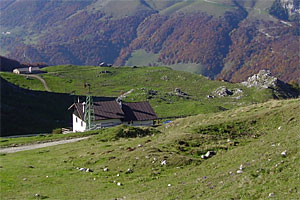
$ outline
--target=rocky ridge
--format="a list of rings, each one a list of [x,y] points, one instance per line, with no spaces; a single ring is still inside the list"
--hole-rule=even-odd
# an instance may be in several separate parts
[[[300,4],[299,0],[281,0],[281,4],[284,9],[288,11],[289,15],[290,16],[295,15],[299,15],[300,13],[299,2]]]
[[[248,78],[248,80],[241,83],[243,85],[249,87],[255,87],[260,89],[267,88],[276,87],[277,83],[278,85],[278,80],[276,77],[272,76],[270,70],[260,70],[259,73],[252,76]]]
[[[255,74],[247,79],[248,80],[240,83],[248,88],[253,87],[260,89],[266,89],[268,88],[273,90],[273,94],[274,98],[295,98],[299,96],[299,91],[298,91],[290,85],[280,80],[276,77],[272,76],[270,70],[260,70],[258,74]]]

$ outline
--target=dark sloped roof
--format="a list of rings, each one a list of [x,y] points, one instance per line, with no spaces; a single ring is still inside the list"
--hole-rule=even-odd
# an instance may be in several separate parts
[[[153,109],[149,103],[150,102],[134,102],[132,103],[122,103],[122,108],[125,114],[124,122],[125,121],[140,121],[153,120],[158,118],[156,114]]]
[[[94,102],[94,110],[95,120],[116,119],[121,119],[125,121],[141,121],[152,120],[157,119],[157,117],[149,102],[144,102],[126,103],[122,103],[122,110],[119,104],[114,100],[112,101],[106,101]],[[84,119],[83,107],[82,103],[73,103],[75,104],[71,105],[69,109],[73,108],[75,105],[75,110],[74,114],[78,116],[79,118]]]
[[[95,120],[116,119],[123,119],[124,117],[124,113],[120,107],[120,105],[114,100],[112,101],[108,101],[94,102],[94,110]],[[68,109],[72,108],[73,105],[75,105],[76,110],[75,114],[80,118],[83,120],[84,118],[83,106],[82,103],[75,103]]]
[[[112,101],[94,102],[94,108],[95,120],[114,119],[120,119],[124,118],[124,113],[121,108],[119,104],[114,100]]]

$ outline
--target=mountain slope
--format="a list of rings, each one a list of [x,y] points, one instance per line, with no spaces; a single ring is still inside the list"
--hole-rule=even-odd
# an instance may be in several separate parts
[[[41,133],[50,132],[54,129],[61,126],[69,126],[71,118],[70,119],[70,114],[66,109],[73,101],[72,97],[66,94],[61,94],[27,90],[16,86],[10,83],[1,77],[1,136],[12,135],[24,134]]]
[[[299,73],[299,58],[296,54],[299,50],[299,24],[297,18],[299,14],[298,0],[274,0],[270,1],[260,0],[247,0],[243,1],[229,0],[193,0],[189,1],[179,0],[174,1],[142,0],[115,1],[111,0],[65,1],[35,1],[28,4],[26,0],[14,1],[7,0],[0,9],[2,14],[0,24],[3,30],[0,39],[2,45],[1,52],[12,58],[25,62],[44,62],[51,64],[97,65],[103,61],[117,65],[123,65],[127,63],[134,65],[168,65],[181,70],[188,70],[206,75],[212,78],[222,78],[233,81],[240,81],[262,69],[270,69],[274,75],[286,81],[300,81],[295,74]],[[281,9],[288,14],[289,18],[282,21],[276,10]],[[151,58],[141,62],[138,56],[145,51]],[[286,46],[291,43],[292,49]]]
[[[126,138],[126,133],[131,134],[146,131],[138,128],[119,127],[105,130],[85,141],[12,154],[1,155],[1,185],[3,198],[9,198],[13,195],[16,199],[44,198],[75,199],[93,199],[97,198],[106,199],[238,199],[265,199],[269,198],[284,199],[298,199],[300,195],[299,190],[300,173],[299,164],[300,148],[299,137],[300,105],[299,99],[285,101],[270,101],[263,104],[257,104],[215,114],[201,115],[179,120],[161,127],[156,130],[148,130],[149,136]],[[215,155],[207,159],[200,158],[208,151],[214,151]],[[78,191],[78,182],[82,183]]]
[[[42,132],[49,132],[54,128],[71,126],[71,113],[66,110],[77,99],[74,95],[79,96],[83,96],[87,95],[88,91],[84,86],[86,83],[90,83],[90,91],[93,96],[102,97],[111,97],[113,99],[125,93],[123,101],[128,102],[149,101],[157,114],[161,118],[165,118],[195,115],[201,113],[210,113],[223,111],[245,105],[262,102],[275,98],[282,99],[297,96],[296,91],[290,91],[290,85],[282,84],[277,88],[277,78],[269,76],[267,81],[263,79],[264,75],[258,76],[263,78],[254,81],[263,83],[270,82],[270,86],[263,87],[265,89],[249,88],[240,84],[234,84],[226,82],[209,80],[203,76],[186,72],[177,71],[164,67],[140,67],[136,68],[124,67],[116,68],[108,67],[74,66],[68,65],[66,66],[55,66],[42,68],[42,71],[48,72],[39,75],[45,80],[48,86],[54,93],[46,92],[41,82],[35,79],[28,77],[5,72],[0,73],[1,79],[1,119],[3,124],[1,134],[20,134]],[[80,98],[84,102],[84,96]]]

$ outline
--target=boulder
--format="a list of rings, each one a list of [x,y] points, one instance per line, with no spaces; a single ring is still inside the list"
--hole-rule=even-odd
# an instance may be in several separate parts
[[[166,165],[167,163],[166,159],[165,161],[164,159],[161,163],[161,165]]]
[[[211,157],[216,154],[214,151],[208,151],[205,155],[201,155],[202,160],[203,159],[206,159]]]
[[[218,88],[213,92],[214,95],[220,97],[224,97],[233,95],[233,92],[225,87],[226,86],[222,86]]]

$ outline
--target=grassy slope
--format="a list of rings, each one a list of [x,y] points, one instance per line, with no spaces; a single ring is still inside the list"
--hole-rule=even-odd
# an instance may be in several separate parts
[[[161,133],[146,137],[115,139],[116,134],[121,128],[108,129],[86,141],[24,152],[2,155],[0,172],[1,178],[1,197],[5,199],[34,199],[37,192],[42,198],[57,199],[109,199],[126,197],[128,199],[265,199],[273,192],[275,199],[298,199],[300,195],[299,191],[300,171],[299,165],[300,147],[299,133],[300,109],[300,99],[284,101],[273,101],[241,108],[216,114],[201,115],[179,120],[159,128]],[[199,155],[192,152],[204,152],[208,149],[214,149],[218,155],[206,160],[202,160]],[[75,167],[86,167],[95,171],[91,173],[81,172]],[[235,173],[243,163],[244,169],[242,174]],[[288,150],[286,158],[280,155],[284,150]],[[167,165],[161,167],[160,163],[163,160],[167,160]],[[225,129],[231,124],[236,124],[231,130]],[[132,169],[133,173],[125,174],[128,168]],[[108,167],[109,171],[103,172],[104,167]],[[121,182],[123,186],[117,186],[116,182]],[[218,132],[214,132],[217,127]],[[138,143],[143,145],[138,147]]]
[[[44,91],[34,91],[17,87],[14,85],[1,78],[1,136],[6,135],[15,135],[22,134],[41,133],[50,132],[53,128],[71,126],[71,112],[67,110],[68,106],[73,103],[73,97],[67,94],[43,92]],[[31,88],[32,87],[36,89],[40,88],[40,83],[33,79],[27,80],[22,76],[10,76],[10,74],[5,74],[10,81],[16,81],[26,88]]]
[[[132,66],[136,65],[137,66],[141,66],[158,65],[163,65],[163,63],[157,61],[158,57],[159,59],[159,54],[156,54],[152,52],[147,52],[143,49],[141,49],[133,52],[130,57],[127,61],[125,65],[128,66]],[[169,65],[167,66],[175,70],[190,72],[198,74],[202,74],[203,70],[203,66],[200,64],[191,63],[187,64],[182,63],[178,63],[178,64]]]
[[[134,88],[134,90],[124,101],[144,101],[148,99],[159,117],[175,116],[182,115],[190,115],[202,113],[215,112],[226,109],[230,109],[237,106],[250,104],[254,102],[262,102],[273,97],[269,90],[257,91],[258,90],[246,88],[242,86],[218,81],[208,81],[205,77],[191,73],[175,71],[165,67],[142,67],[135,69],[129,67],[113,68],[98,67],[76,66],[56,66],[44,68],[49,73],[41,75],[46,81],[51,91],[62,93],[74,93],[77,95],[86,95],[88,91],[84,86],[85,81],[91,85],[91,93],[95,96],[119,96],[121,92],[126,92]],[[244,95],[240,100],[230,97],[207,99],[207,95],[211,94],[214,90],[221,86],[225,86],[229,88],[242,88],[244,91]],[[40,84],[35,85],[34,80],[23,80],[24,78],[14,74],[2,73],[1,76],[22,87],[34,89],[40,88]],[[170,95],[176,88],[179,88],[189,95],[189,99],[179,97]],[[158,94],[151,97],[148,93],[150,89],[158,91]],[[108,74],[98,74],[102,71],[108,71],[113,72]]]

